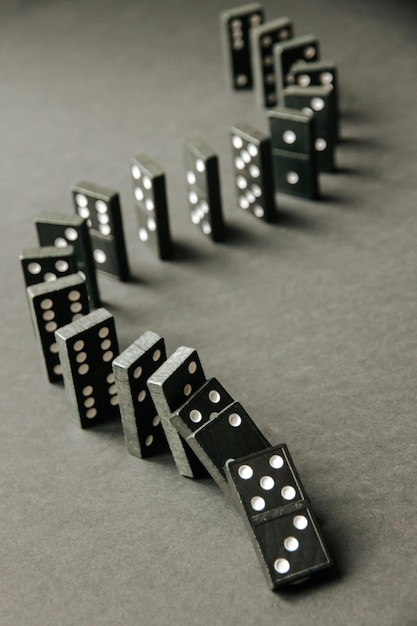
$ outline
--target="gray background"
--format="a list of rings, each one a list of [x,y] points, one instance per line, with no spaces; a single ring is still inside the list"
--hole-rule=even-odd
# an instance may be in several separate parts
[[[416,16],[410,2],[265,0],[267,18],[293,17],[297,34],[315,33],[321,41],[322,58],[333,60],[340,69],[343,143],[338,147],[338,174],[321,176],[323,200],[315,203],[279,195],[280,221],[273,226],[260,223],[236,208],[227,127],[242,120],[266,131],[265,113],[255,108],[252,94],[230,94],[225,86],[217,15],[230,5],[224,2],[109,0],[2,1],[0,12],[1,209],[2,317],[1,348],[2,417],[0,438],[1,502],[1,623],[8,625],[192,625],[416,624],[416,315],[416,88],[417,61]],[[46,383],[33,337],[18,259],[20,251],[37,243],[32,219],[43,210],[72,212],[69,186],[84,178],[116,188],[121,194],[133,281],[127,285],[99,279],[104,305],[114,314],[122,350],[149,328],[166,337],[169,352],[183,344],[197,348],[207,375],[216,376],[245,407],[273,443],[287,442],[339,569],[336,577],[315,588],[274,594],[268,589],[241,520],[211,480],[180,479],[169,455],[146,462],[127,455],[119,423],[83,432],[70,419],[63,388]],[[182,140],[189,136],[203,136],[220,155],[224,210],[230,233],[226,243],[214,245],[189,223],[181,158]],[[128,164],[129,156],[147,151],[166,169],[171,223],[179,257],[173,262],[160,262],[137,239]]]

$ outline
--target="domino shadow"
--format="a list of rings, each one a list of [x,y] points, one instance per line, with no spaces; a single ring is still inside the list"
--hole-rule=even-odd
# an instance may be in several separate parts
[[[345,195],[341,195],[335,194],[331,192],[323,192],[319,199],[318,203],[324,204],[328,204],[347,205],[349,202],[348,198],[345,193]]]
[[[228,222],[226,225],[226,234],[225,239],[219,244],[235,246],[236,245],[247,245],[254,242],[259,238],[254,236],[253,232],[242,228],[233,223]]]
[[[291,229],[305,231],[312,231],[317,229],[317,220],[313,219],[292,211],[289,211],[280,207],[277,211],[275,221],[270,223],[270,226],[281,228]]]
[[[171,263],[193,261],[202,260],[206,256],[201,251],[185,242],[181,240],[175,240],[174,244],[174,248],[173,257],[167,262]]]
[[[107,420],[97,424],[92,428],[84,429],[89,434],[95,434],[100,436],[104,436],[108,438],[113,440],[117,440],[121,441],[124,446],[124,435],[122,425],[120,419],[114,419],[112,420]]]

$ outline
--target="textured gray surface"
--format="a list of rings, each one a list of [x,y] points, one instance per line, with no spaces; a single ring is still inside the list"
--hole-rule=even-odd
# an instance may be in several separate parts
[[[417,620],[416,513],[416,194],[417,130],[415,102],[417,66],[416,14],[410,2],[287,0],[264,2],[268,20],[286,14],[294,20],[297,34],[312,32],[320,38],[323,59],[333,60],[340,69],[343,144],[338,149],[339,174],[322,176],[323,202],[313,203],[280,195],[281,220],[275,227],[260,223],[236,209],[227,128],[240,120],[266,131],[265,115],[254,107],[252,94],[235,95],[225,89],[217,14],[229,5],[220,2],[105,0],[3,0],[0,11],[1,202],[2,206],[2,413],[0,443],[2,557],[0,622],[9,626],[206,624],[299,626],[312,624],[409,625]],[[126,453],[120,424],[83,432],[72,423],[63,389],[45,382],[30,321],[18,259],[21,249],[37,244],[33,218],[43,210],[71,212],[70,186],[83,177],[120,190],[134,283],[99,282],[104,304],[115,316],[121,350],[150,327],[166,338],[169,352],[181,344],[196,347],[208,376],[216,376],[243,405],[273,444],[286,441],[340,572],[339,578],[315,589],[279,594],[270,593],[240,519],[211,480],[195,481],[179,477],[170,456],[143,462]],[[137,240],[128,157],[146,151],[166,169],[173,235],[182,253],[176,262],[161,263]],[[189,223],[181,158],[184,137],[201,135],[219,152],[225,216],[231,232],[226,243],[214,246]]]

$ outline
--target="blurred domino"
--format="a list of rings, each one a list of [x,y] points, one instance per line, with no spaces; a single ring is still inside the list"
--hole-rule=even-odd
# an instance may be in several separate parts
[[[224,58],[226,69],[226,76],[229,87],[235,90],[250,90],[253,86],[253,78],[251,60],[250,29],[258,26],[264,22],[264,12],[260,3],[252,3],[224,11],[220,15],[220,23]]]
[[[320,51],[319,50],[319,43],[317,39],[314,35],[307,35],[298,37],[286,42],[281,42],[274,46],[273,52],[276,83],[277,102],[282,106],[282,90],[291,83],[292,78],[290,72],[292,65],[300,61],[306,63],[319,60]]]
[[[72,192],[75,209],[79,216],[86,219],[90,234],[96,270],[105,276],[125,281],[129,278],[129,273],[126,246],[123,230],[122,217],[118,192],[90,182],[80,182],[72,188]]]
[[[166,192],[165,175],[161,167],[146,154],[141,155],[131,158],[130,163],[134,191],[135,207],[138,224],[138,235],[140,240],[150,246],[158,255],[161,260],[170,259],[173,255],[173,247],[170,230]]]
[[[289,72],[288,80],[291,85],[302,87],[315,86],[332,86],[336,112],[335,120],[334,137],[335,142],[339,139],[339,125],[340,111],[339,98],[338,71],[334,63],[325,61],[308,62],[308,64],[300,62],[293,65]]]
[[[318,169],[322,172],[333,172],[335,169],[335,156],[336,142],[335,129],[337,126],[337,114],[333,88],[330,86],[317,86],[305,87],[291,86],[283,89],[283,95],[284,103],[286,107],[300,110],[304,113],[309,113],[315,117],[315,129],[314,148],[317,154]]]
[[[311,114],[291,109],[277,108],[268,112],[272,144],[272,154],[275,191],[313,199],[317,199],[319,195],[319,187],[317,157],[317,153],[314,146],[316,134],[315,125],[316,121]]]
[[[100,306],[100,300],[92,248],[91,242],[86,219],[76,215],[65,215],[48,213],[44,213],[35,219],[35,225],[37,230],[39,242],[41,246],[55,246],[60,248],[64,248],[70,245],[74,247],[77,263],[78,271],[82,272],[86,280],[87,287],[92,306],[95,307]]]
[[[225,227],[223,219],[220,190],[220,184],[218,160],[217,156],[204,140],[200,139],[187,140],[184,145],[184,160],[186,171],[186,178],[187,192],[191,221],[208,237],[215,241],[223,241],[225,234]]]
[[[273,52],[274,45],[292,38],[293,34],[293,26],[291,21],[287,18],[282,18],[268,22],[256,28],[251,29],[251,40],[252,62],[256,100],[261,107],[275,107],[277,104],[276,81]]]
[[[58,248],[54,246],[43,246],[45,247],[28,248],[23,250],[19,257],[24,277],[26,287],[43,282],[54,281],[57,279],[77,272],[77,264],[74,249],[71,245],[64,248]]]
[[[274,192],[271,147],[271,138],[247,124],[238,124],[231,128],[231,135],[232,153],[235,183],[238,201],[238,206],[242,209],[267,222],[273,222],[276,216],[276,206]]]

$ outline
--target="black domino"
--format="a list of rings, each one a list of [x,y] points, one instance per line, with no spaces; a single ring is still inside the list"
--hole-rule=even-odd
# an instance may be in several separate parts
[[[224,11],[220,15],[220,23],[224,60],[226,68],[226,76],[227,82],[230,88],[238,91],[243,90],[249,90],[253,88],[253,78],[251,56],[251,52],[250,29],[261,25],[264,21],[264,12],[262,6],[258,3],[252,3]]]
[[[83,181],[73,187],[72,192],[75,210],[80,217],[87,219],[91,240],[96,270],[105,276],[123,281],[129,279],[129,272],[126,245],[124,236],[119,196],[116,191],[97,184]]]
[[[308,64],[300,62],[293,65],[290,70],[288,78],[290,84],[301,87],[316,86],[332,86],[336,112],[335,120],[334,137],[336,141],[339,139],[339,121],[340,115],[338,75],[337,67],[334,63],[326,61],[308,62]]]
[[[184,161],[186,173],[186,187],[191,221],[208,237],[215,241],[222,241],[225,236],[225,228],[223,217],[221,199],[218,157],[206,142],[202,139],[186,140],[184,147]]]
[[[263,449],[270,446],[270,444],[238,401],[234,402],[208,416],[207,406],[210,394],[214,394],[214,399],[220,395],[216,380],[206,382],[204,394],[198,392],[188,403],[172,416],[171,420],[204,465],[210,474],[225,494],[229,496],[229,487],[226,481],[224,467],[226,462]],[[221,396],[224,404],[229,400],[223,389]]]
[[[44,213],[35,219],[35,224],[37,231],[39,242],[41,246],[54,246],[62,248],[72,245],[75,251],[77,262],[78,271],[82,272],[85,277],[89,295],[92,306],[96,307],[100,305],[100,300],[92,248],[87,222],[87,220],[77,215],[65,215],[48,213]]]
[[[170,418],[170,420],[184,438],[190,435],[214,417],[222,410],[232,403],[233,399],[227,391],[216,378],[209,378]]]
[[[35,334],[41,353],[48,380],[52,383],[61,382],[63,371],[58,352],[58,347],[54,334],[57,329],[89,313],[90,307],[85,279],[79,274],[72,274],[55,280],[35,284],[27,288],[27,295]]]
[[[64,248],[58,248],[54,246],[43,246],[45,247],[28,248],[23,250],[19,257],[24,277],[26,287],[46,281],[54,281],[57,279],[77,272],[77,263],[73,246],[68,246]]]
[[[308,113],[315,116],[315,125],[316,135],[314,141],[314,148],[317,154],[318,169],[322,172],[333,172],[335,169],[335,159],[336,139],[335,130],[337,126],[337,113],[333,87],[329,86],[315,86],[307,87],[291,86],[283,89],[283,97],[285,106],[289,108],[298,109],[304,113]]]
[[[317,39],[314,35],[307,35],[298,37],[286,42],[281,42],[275,45],[273,51],[276,82],[277,103],[283,105],[282,96],[282,90],[292,82],[290,71],[293,64],[302,61],[306,63],[318,61],[320,56],[319,43]]]
[[[272,164],[271,143],[270,137],[247,124],[239,124],[231,127],[231,139],[233,164],[238,206],[258,218],[268,222],[274,221],[276,217],[276,207],[274,189]]]
[[[114,375],[112,371],[112,362],[118,353],[118,344],[113,316],[104,307],[92,312],[80,319],[58,329],[55,333],[63,374],[65,389],[73,418],[83,429],[120,417],[119,404]]]
[[[254,86],[257,103],[262,107],[275,107],[277,104],[276,81],[273,52],[274,45],[292,38],[293,34],[293,26],[291,21],[287,18],[282,18],[268,22],[258,27],[251,29],[251,42],[252,64],[254,76]]]
[[[126,446],[129,453],[140,458],[146,458],[167,450],[168,446],[162,424],[147,386],[147,380],[162,364],[166,359],[166,351],[164,339],[152,331],[147,331],[115,358],[112,365],[119,399],[119,404]]]
[[[169,446],[179,473],[184,476],[195,477],[207,473],[201,463],[170,421],[170,417],[178,408],[182,406],[189,397],[203,385],[206,379],[198,354],[192,347],[180,346],[150,377],[147,384],[165,432]]]
[[[319,187],[317,153],[314,146],[316,135],[315,125],[317,120],[311,114],[291,109],[277,108],[268,112],[272,144],[272,154],[275,191],[299,196],[311,199],[317,199],[319,195]]]
[[[233,501],[243,518],[262,568],[270,587],[274,589],[303,580],[330,566],[332,561],[314,517],[307,497],[286,445],[281,444],[227,463],[226,474],[230,487]]]
[[[130,159],[130,165],[133,184],[133,189],[138,228],[138,236],[140,240],[150,246],[157,254],[159,258],[165,260],[173,257],[173,246],[170,229],[165,178],[165,174],[159,165],[146,154],[142,154]]]

